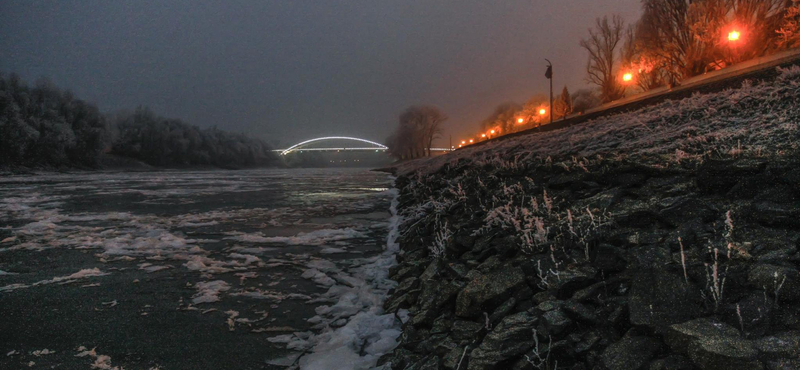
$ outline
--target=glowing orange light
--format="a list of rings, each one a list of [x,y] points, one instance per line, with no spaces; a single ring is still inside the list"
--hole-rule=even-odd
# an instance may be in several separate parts
[[[546,109],[543,108],[539,110],[539,114],[542,115],[546,114]]]
[[[463,146],[460,144],[459,147],[460,148]]]
[[[472,139],[470,139],[469,142],[472,143],[475,141]]]
[[[634,76],[630,73],[625,73],[623,76],[623,81],[628,82],[632,81],[633,77]]]
[[[518,123],[523,123],[524,121],[524,119],[523,118],[519,118],[518,121]]]
[[[482,137],[485,138],[486,136],[486,134],[482,134]]]
[[[495,134],[495,130],[493,128],[490,132],[491,134]]]
[[[740,39],[741,35],[739,31],[733,30],[735,31],[731,31],[728,35],[728,40],[731,41],[737,41]]]
[[[465,143],[467,142],[462,140],[461,144],[467,144]]]

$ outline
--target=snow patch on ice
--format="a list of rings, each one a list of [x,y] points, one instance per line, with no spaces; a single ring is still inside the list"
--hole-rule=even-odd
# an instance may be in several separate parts
[[[255,243],[277,243],[289,245],[303,245],[310,246],[323,245],[332,242],[342,240],[367,237],[363,233],[351,228],[345,228],[343,229],[324,229],[307,232],[301,232],[294,236],[287,237],[281,236],[265,237],[262,233],[251,234],[239,233],[234,236],[226,238],[232,240]]]
[[[220,301],[220,293],[230,290],[230,286],[227,282],[220,280],[216,280],[214,281],[200,282],[194,285],[198,291],[192,298],[193,304],[210,303]]]

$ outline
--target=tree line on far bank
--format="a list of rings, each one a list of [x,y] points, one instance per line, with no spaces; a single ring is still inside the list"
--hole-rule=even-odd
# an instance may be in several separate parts
[[[239,167],[269,165],[277,160],[267,144],[260,140],[249,138],[243,134],[229,133],[216,128],[202,129],[179,120],[159,117],[146,108],[141,107],[132,112],[103,115],[95,105],[76,98],[68,91],[62,91],[46,80],[40,80],[31,88],[15,74],[7,75],[0,74],[0,166],[58,167],[71,166],[98,168],[104,156],[108,154],[130,158],[156,166],[196,166]]]

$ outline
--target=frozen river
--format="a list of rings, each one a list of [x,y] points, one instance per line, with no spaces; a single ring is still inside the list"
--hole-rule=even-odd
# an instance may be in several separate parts
[[[394,195],[388,175],[356,169],[319,169],[315,170],[283,170],[52,174],[0,177],[0,368],[139,369],[276,369],[297,366],[304,369],[366,369],[374,367],[379,356],[394,347],[400,324],[396,315],[382,313],[381,302],[393,283],[384,277],[393,263]]]

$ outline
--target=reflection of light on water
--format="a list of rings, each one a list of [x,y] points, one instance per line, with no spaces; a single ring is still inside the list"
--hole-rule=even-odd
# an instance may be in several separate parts
[[[356,190],[362,190],[380,192],[387,191],[390,189],[386,188],[356,188]]]

